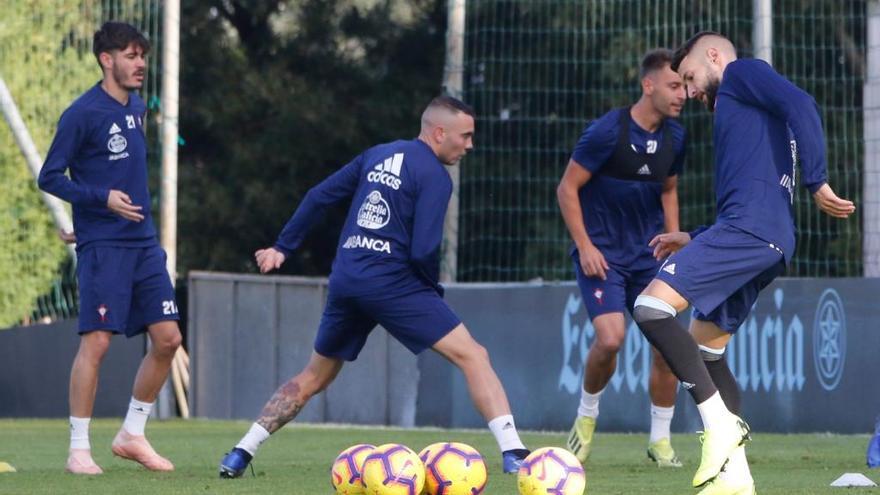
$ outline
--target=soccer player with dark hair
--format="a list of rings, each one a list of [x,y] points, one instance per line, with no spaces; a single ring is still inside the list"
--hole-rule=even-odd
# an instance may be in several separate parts
[[[256,260],[263,274],[279,268],[297,247],[326,207],[347,200],[352,201],[340,238],[330,277],[327,301],[314,344],[314,351],[305,369],[278,388],[241,441],[220,461],[220,477],[234,478],[242,475],[262,441],[298,415],[309,399],[330,385],[346,361],[354,361],[377,323],[415,354],[431,348],[462,370],[476,408],[486,420],[502,452],[503,471],[515,473],[528,453],[517,434],[505,391],[491,365],[486,349],[474,340],[460,320],[442,299],[443,289],[439,282],[439,254],[445,214],[452,190],[451,180],[443,165],[455,165],[473,147],[474,113],[468,106],[453,97],[443,96],[433,99],[422,114],[420,135],[416,139],[395,141],[370,148],[309,191],[280,234],[274,246],[256,251]]]
[[[114,455],[134,460],[155,471],[172,471],[172,463],[155,452],[144,436],[145,424],[170,368],[172,359],[181,342],[174,291],[166,266],[166,255],[158,243],[150,212],[151,201],[147,183],[147,155],[144,131],[145,105],[135,91],[142,87],[150,44],[136,28],[125,23],[107,22],[94,34],[94,53],[103,72],[103,79],[72,103],[60,118],[55,137],[39,175],[39,188],[72,204],[75,233],[62,233],[67,242],[77,242],[77,272],[80,301],[79,323],[80,345],[71,370],[70,387],[70,449],[66,469],[75,474],[99,474],[103,471],[92,459],[89,438],[89,424],[93,409],[100,365],[114,334],[125,334],[127,338],[147,332],[152,343],[138,370],[127,415],[112,444]]]
[[[685,100],[684,86],[678,74],[671,70],[672,51],[658,48],[644,55],[640,72],[642,95],[633,106],[611,110],[587,127],[576,145],[557,190],[560,209],[574,243],[571,254],[578,285],[596,333],[586,363],[580,405],[567,442],[569,448],[582,463],[588,459],[599,410],[599,399],[616,368],[617,353],[624,341],[625,327],[624,310],[631,312],[636,297],[654,277],[660,266],[648,244],[657,234],[679,230],[677,178],[682,169],[685,153],[685,129],[673,119],[679,115]],[[651,422],[648,456],[661,467],[681,467],[669,438],[678,382],[660,355],[654,349],[650,380]]]
[[[645,336],[660,352],[696,403],[704,426],[701,463],[692,481],[704,495],[753,494],[754,488],[743,445],[749,434],[748,425],[740,419],[740,391],[724,357],[725,345],[747,317],[761,290],[784,271],[795,250],[795,229],[793,213],[794,165],[800,163],[802,180],[822,212],[837,218],[846,218],[856,210],[852,202],[838,197],[827,183],[824,135],[815,99],[773,70],[764,60],[738,59],[734,46],[725,36],[701,31],[675,52],[672,68],[682,76],[689,98],[701,100],[714,115],[714,140],[717,216],[714,225],[690,233],[672,232],[659,235],[652,243],[659,258],[670,254],[656,277],[636,300],[633,315]],[[690,334],[674,317],[690,305],[694,307]]]

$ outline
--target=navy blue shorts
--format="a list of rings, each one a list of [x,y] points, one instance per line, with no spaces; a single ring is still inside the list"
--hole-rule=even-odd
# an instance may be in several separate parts
[[[613,266],[606,271],[606,281],[598,277],[588,277],[583,271],[580,265],[578,251],[574,250],[572,256],[577,282],[581,292],[583,301],[591,320],[603,314],[627,311],[631,312],[636,298],[657,274],[657,267],[648,270],[632,271]]]
[[[142,248],[105,247],[99,246],[87,248],[78,254],[77,273],[80,297],[79,334],[97,330],[105,330],[131,337],[144,332],[147,325],[166,320],[180,320],[173,287],[166,269],[166,253],[159,245]]]
[[[694,319],[712,322],[729,333],[734,333],[748,316],[761,290],[785,271],[784,255],[778,247],[735,227],[723,224],[715,224],[665,261],[656,278],[668,284],[692,304],[694,308]]]
[[[402,292],[389,292],[378,290],[372,293],[361,295],[340,294],[331,284],[328,293],[328,297],[314,345],[315,351],[322,356],[354,361],[365,344],[368,336],[377,324],[382,326],[397,340],[415,354],[430,348],[462,322],[434,289],[423,285],[418,288]]]

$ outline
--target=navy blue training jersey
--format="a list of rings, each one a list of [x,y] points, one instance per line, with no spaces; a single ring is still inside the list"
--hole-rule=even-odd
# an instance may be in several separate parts
[[[586,127],[570,158],[590,172],[593,176],[579,191],[584,224],[591,241],[602,253],[609,264],[636,270],[647,269],[658,265],[648,244],[654,236],[664,231],[664,221],[661,197],[663,180],[680,173],[684,163],[686,132],[676,120],[666,119],[661,127],[653,133],[643,129],[631,118],[628,107],[610,111]],[[632,157],[621,158],[620,145],[631,147]],[[633,170],[623,170],[629,165],[623,160],[640,160]],[[622,136],[621,122],[628,124],[628,135]]]
[[[780,75],[764,61],[755,59],[740,59],[726,66],[715,104],[714,133],[717,210],[717,222],[733,225],[781,248],[786,260],[790,260],[795,248],[795,229],[793,217],[794,163],[800,159],[803,182],[814,193],[826,180],[825,145],[821,122],[815,101],[811,96]]]
[[[430,147],[420,139],[406,141],[402,140],[376,146],[366,151],[309,191],[279,236],[275,248],[287,256],[298,247],[310,227],[319,219],[321,211],[329,205],[351,198],[351,205],[339,241],[330,280],[338,292],[351,294],[366,293],[381,287],[400,287],[412,283],[415,277],[439,290],[439,255],[444,219],[452,189],[451,178]]]
[[[94,245],[129,247],[145,247],[158,244],[150,210],[151,203],[147,181],[147,155],[143,124],[146,111],[144,103],[135,93],[130,93],[128,105],[122,105],[102,89],[99,83],[75,100],[60,118],[55,136],[39,175],[38,183],[41,189],[72,204],[74,225],[78,250]],[[106,207],[110,189],[119,190],[127,194],[135,205],[142,206],[143,221],[137,223],[123,218]],[[69,169],[70,179],[64,172]]]

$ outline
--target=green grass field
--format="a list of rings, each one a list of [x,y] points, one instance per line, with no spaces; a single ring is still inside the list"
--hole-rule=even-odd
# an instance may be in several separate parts
[[[67,446],[67,423],[59,420],[0,420],[0,461],[10,462],[19,472],[0,475],[0,494],[287,494],[306,495],[333,494],[329,481],[329,466],[339,451],[354,443],[404,443],[417,451],[435,441],[461,441],[473,445],[485,455],[490,475],[486,494],[516,495],[515,477],[500,474],[500,457],[489,431],[449,431],[430,429],[411,430],[298,425],[281,430],[263,446],[254,463],[256,475],[236,480],[219,480],[216,467],[223,453],[238,440],[248,427],[248,422],[188,421],[150,422],[147,431],[155,447],[177,465],[174,473],[155,474],[112,456],[108,446],[121,422],[100,419],[92,422],[92,444],[94,457],[106,473],[97,477],[76,477],[63,472]],[[758,433],[747,451],[760,494],[786,494],[851,493],[853,489],[829,488],[829,483],[845,472],[862,472],[876,482],[880,480],[880,471],[867,471],[863,462],[868,435],[841,436],[821,434],[799,435],[775,435]],[[696,493],[689,485],[699,454],[696,435],[675,435],[673,441],[686,466],[679,470],[659,470],[646,462],[644,452],[647,436],[642,434],[599,434],[587,470],[588,494],[677,494]],[[522,436],[530,447],[564,444],[562,433],[527,433]],[[879,488],[859,488],[856,493],[880,493]]]

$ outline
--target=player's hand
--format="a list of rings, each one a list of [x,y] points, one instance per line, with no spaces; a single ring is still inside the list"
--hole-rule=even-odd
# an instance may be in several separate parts
[[[831,216],[838,218],[846,218],[855,211],[855,206],[853,202],[838,197],[834,192],[830,186],[826,183],[821,186],[813,195],[815,201],[817,205],[822,211]]]
[[[659,262],[682,248],[691,241],[690,233],[684,232],[670,232],[660,234],[656,236],[649,242],[649,246],[654,248],[654,256]]]
[[[136,222],[140,222],[145,218],[141,211],[144,207],[133,204],[129,196],[124,192],[117,190],[110,190],[107,201],[107,205],[110,210],[124,218]]]
[[[583,249],[579,249],[579,259],[580,265],[585,275],[589,277],[597,277],[606,280],[606,271],[610,268],[603,254],[592,244],[589,245]]]
[[[269,248],[256,251],[255,256],[256,261],[260,269],[260,272],[264,274],[281,267],[286,258],[284,254],[273,248]]]
[[[66,232],[59,229],[57,232],[59,237],[64,243],[69,244],[73,244],[77,242],[76,237],[74,232]]]

